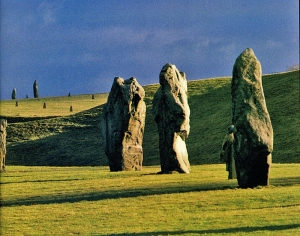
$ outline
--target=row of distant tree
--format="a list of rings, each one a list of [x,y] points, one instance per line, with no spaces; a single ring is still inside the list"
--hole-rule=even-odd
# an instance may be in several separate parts
[[[33,84],[33,94],[34,98],[38,98],[38,84],[36,80],[35,80]],[[17,95],[17,91],[15,87],[12,92],[12,96],[11,97],[12,99],[16,99]],[[27,94],[26,97],[27,98],[28,98]]]

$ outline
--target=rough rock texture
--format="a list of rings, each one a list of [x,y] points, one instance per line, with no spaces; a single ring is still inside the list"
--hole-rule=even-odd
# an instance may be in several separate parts
[[[236,129],[234,141],[234,153],[236,165],[237,177],[239,186],[243,188],[254,187],[260,185],[264,186],[269,184],[269,170],[271,162],[271,153],[273,149],[273,130],[269,114],[266,106],[262,83],[262,75],[261,66],[252,49],[248,48],[237,58],[234,66],[231,86],[232,100],[232,121]]]
[[[0,164],[0,172],[5,171],[5,167],[6,149],[6,133],[7,121],[3,119],[1,119],[0,122],[0,159],[1,157]]]
[[[146,110],[146,106],[143,100],[145,93],[141,85],[137,82],[136,78],[132,78],[125,80],[117,76],[114,80],[107,102],[103,109],[102,130],[103,138],[104,140],[105,152],[109,160],[110,171],[135,170],[142,170],[143,152],[142,146],[145,122]]]
[[[187,83],[185,74],[183,72],[179,72],[176,66],[168,63],[169,64],[164,65],[160,73],[159,78],[160,86],[153,99],[153,111],[156,122],[158,126],[159,136],[159,144],[161,168],[161,173],[172,173],[173,170],[182,173],[190,173],[190,164],[188,159],[188,155],[186,147],[185,140],[188,136],[190,131],[189,119],[190,115],[190,110],[187,98]]]
[[[38,98],[38,84],[36,80],[35,79],[33,86],[33,90],[34,98]]]

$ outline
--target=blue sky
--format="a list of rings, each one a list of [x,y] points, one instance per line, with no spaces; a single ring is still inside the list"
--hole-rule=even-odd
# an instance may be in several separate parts
[[[299,64],[299,0],[294,0],[128,0],[1,0],[1,99],[10,99],[13,87],[17,89],[17,98],[33,97],[32,87],[34,80],[38,80],[40,97],[74,94],[85,94],[109,92],[115,75],[127,79],[135,76],[141,85],[158,83],[158,75],[163,65],[169,62],[176,65],[178,69],[185,72],[188,80],[226,76],[231,76],[234,61],[245,48],[251,47],[262,64],[263,74],[286,71],[288,65]]]

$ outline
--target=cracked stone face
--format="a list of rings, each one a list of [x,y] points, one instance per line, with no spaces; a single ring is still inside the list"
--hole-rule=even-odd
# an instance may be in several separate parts
[[[159,136],[159,144],[161,168],[162,173],[171,173],[173,170],[181,173],[190,173],[190,164],[188,159],[188,155],[186,147],[185,140],[188,136],[190,131],[189,119],[190,115],[190,110],[187,98],[187,83],[185,74],[177,69],[176,66],[168,63],[162,67],[159,77],[160,86],[153,99],[153,111],[156,122],[158,126]]]
[[[143,101],[145,94],[144,90],[141,85],[137,82],[136,78],[132,78],[125,80],[117,76],[114,80],[107,102],[104,107],[103,111],[102,126],[102,132],[105,148],[105,152],[108,158],[111,171],[134,170],[142,170],[143,152],[142,144],[143,142],[144,128],[145,124],[146,108],[145,102]]]

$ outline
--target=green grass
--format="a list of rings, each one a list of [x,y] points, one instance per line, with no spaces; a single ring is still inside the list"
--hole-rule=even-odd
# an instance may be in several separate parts
[[[1,235],[196,235],[202,234],[213,235],[296,235],[300,233],[300,177],[299,172],[300,164],[272,164],[269,187],[259,187],[252,189],[238,189],[236,180],[228,180],[224,164],[218,164],[220,148],[227,127],[230,123],[230,78],[188,81],[189,102],[191,113],[191,132],[187,141],[187,145],[192,171],[189,175],[176,174],[159,175],[158,133],[151,110],[151,101],[159,85],[145,85],[147,110],[144,144],[144,166],[142,172],[109,172],[100,133],[100,122],[103,105],[106,101],[107,94],[95,95],[95,101],[88,95],[54,98],[47,98],[18,100],[19,106],[15,108],[15,101],[0,101],[0,116],[8,118],[7,172],[1,174]],[[263,76],[264,92],[274,131],[274,142],[273,163],[300,163],[299,88],[299,71]],[[44,101],[48,108],[42,108]],[[72,104],[74,112],[69,111]]]
[[[108,164],[103,148],[100,123],[103,105],[107,98],[108,94],[102,94],[92,100],[90,95],[55,98],[48,98],[47,109],[42,109],[42,98],[40,101],[27,99],[20,101],[19,107],[14,107],[13,101],[1,101],[1,114],[7,116],[9,125],[7,138],[8,144],[7,165],[19,165],[70,166],[104,166]],[[231,122],[230,106],[231,102],[231,79],[229,77],[203,80],[189,81],[188,88],[189,104],[191,112],[190,122],[191,128],[190,135],[186,141],[190,161],[191,165],[208,164],[214,164],[219,163],[219,154],[221,150],[221,145],[228,126]],[[274,150],[272,154],[274,163],[300,163],[300,151],[299,92],[299,71],[263,76],[263,86],[267,105],[274,131]],[[158,134],[157,126],[152,116],[152,99],[159,84],[144,86],[146,94],[145,100],[147,107],[146,122],[143,146],[144,152],[143,166],[159,165]],[[9,110],[20,109],[24,106],[29,106],[32,102],[39,105],[26,110],[21,120],[17,115],[9,117]],[[57,107],[58,113],[46,113],[52,108],[52,101]],[[72,102],[74,113],[69,112],[69,106]],[[49,118],[54,115],[63,117]],[[56,99],[62,99],[55,103]],[[11,105],[7,109],[7,104]]]
[[[40,118],[51,117],[68,116],[73,113],[77,113],[106,103],[108,94],[95,94],[93,100],[91,95],[83,95],[59,97],[49,97],[34,99],[26,99],[6,100],[0,101],[0,116],[4,117],[8,117],[8,119],[16,118],[28,120],[28,118]],[[74,112],[70,112],[70,106],[72,106]],[[43,108],[44,102],[46,103],[46,109]],[[18,106],[16,106],[16,102],[18,102]]]
[[[294,235],[300,234],[300,224],[299,220],[300,210],[300,179],[299,172],[300,164],[273,164],[271,171],[270,186],[251,189],[238,189],[236,180],[227,180],[227,173],[224,165],[204,165],[194,166],[190,175],[179,174],[161,175],[156,173],[160,170],[159,166],[146,167],[140,172],[109,172],[108,167],[38,167],[8,166],[9,171],[1,174],[1,235],[149,235],[197,235],[201,234],[216,235]]]

